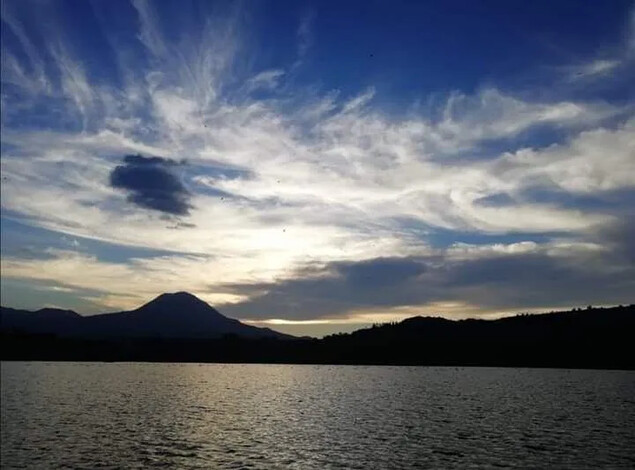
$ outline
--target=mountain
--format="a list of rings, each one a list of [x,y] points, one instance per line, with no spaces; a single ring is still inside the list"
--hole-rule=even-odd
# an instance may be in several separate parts
[[[47,309],[31,312],[1,307],[0,314],[0,331],[18,331],[24,333],[53,334],[61,336],[92,338],[100,337],[105,338],[215,338],[227,335],[234,335],[247,338],[261,338],[266,337],[282,339],[292,337],[267,328],[258,328],[224,316],[215,309],[195,296],[185,292],[162,294],[146,304],[134,310],[88,316],[82,316],[70,310]]]
[[[349,364],[542,367],[572,368],[635,369],[635,356],[632,352],[632,339],[635,335],[635,305],[567,311],[509,317],[496,320],[453,320],[429,317],[412,317],[402,321],[316,339],[296,338],[287,342],[288,336],[270,330],[252,327],[224,316],[189,293],[163,294],[134,311],[83,317],[69,311],[49,310],[30,312],[2,309],[0,320],[0,359],[7,360],[134,361]]]
[[[42,334],[60,332],[76,332],[82,316],[71,310],[65,310],[53,308],[44,308],[34,312],[14,309],[5,307],[0,307],[0,330],[5,331],[11,330]]]

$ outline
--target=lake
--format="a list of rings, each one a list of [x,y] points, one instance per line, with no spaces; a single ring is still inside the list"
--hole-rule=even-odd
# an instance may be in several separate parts
[[[192,468],[322,469],[515,467],[524,468],[633,468],[635,464],[635,372],[585,370],[283,365],[2,362],[1,375],[1,468]]]

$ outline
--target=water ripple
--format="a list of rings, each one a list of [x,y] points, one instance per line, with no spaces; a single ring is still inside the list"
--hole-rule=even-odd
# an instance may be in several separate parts
[[[1,468],[183,468],[272,469],[495,468],[633,468],[635,461],[635,372],[512,369],[262,365],[27,363],[2,363]]]

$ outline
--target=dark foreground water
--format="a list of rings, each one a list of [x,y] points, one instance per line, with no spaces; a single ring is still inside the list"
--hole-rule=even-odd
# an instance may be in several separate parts
[[[1,363],[1,468],[142,468],[161,466],[168,468],[316,468],[466,468],[470,467],[597,468],[631,468],[635,466],[635,376],[634,372],[518,369],[269,365],[47,363]]]

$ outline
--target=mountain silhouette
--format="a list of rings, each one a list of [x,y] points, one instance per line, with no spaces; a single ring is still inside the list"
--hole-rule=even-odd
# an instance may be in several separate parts
[[[3,331],[10,330],[31,333],[46,333],[64,336],[134,338],[216,338],[228,335],[234,335],[247,338],[275,337],[280,339],[292,337],[267,328],[260,328],[242,323],[238,320],[226,317],[204,301],[187,292],[164,293],[135,310],[89,316],[82,316],[72,311],[53,309],[43,309],[36,312],[31,312],[6,308],[1,309],[0,323]]]
[[[0,309],[0,329],[5,330],[13,330],[39,334],[61,332],[76,332],[82,317],[82,316],[71,310],[66,310],[54,308],[44,308],[33,312],[2,307]]]
[[[349,333],[327,336],[322,341],[322,360],[329,362],[336,360],[340,363],[361,364],[412,364],[517,366],[615,368],[632,369],[635,365],[635,357],[630,350],[632,339],[635,334],[635,305],[604,308],[578,308],[571,311],[518,315],[492,320],[476,319],[452,320],[436,317],[411,317],[397,323],[378,325]]]
[[[578,308],[571,311],[519,315],[493,320],[466,319],[457,321],[432,317],[411,317],[400,322],[373,326],[350,333],[335,334],[321,339],[293,337],[264,328],[256,328],[224,316],[208,304],[187,292],[161,295],[136,310],[84,317],[70,311],[51,309],[28,312],[5,308],[0,309],[0,358],[6,360],[127,361],[354,364],[541,367],[635,369],[635,357],[632,353],[632,339],[635,335],[635,305],[606,308]]]

